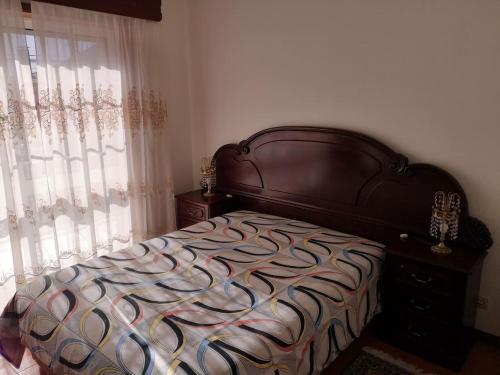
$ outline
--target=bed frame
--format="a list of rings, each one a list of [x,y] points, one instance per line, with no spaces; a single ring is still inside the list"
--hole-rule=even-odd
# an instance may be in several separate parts
[[[429,164],[409,164],[406,157],[371,137],[351,131],[330,128],[301,126],[272,127],[259,132],[238,144],[227,144],[218,149],[214,157],[217,170],[217,190],[234,196],[238,208],[254,210],[298,219],[363,236],[388,244],[402,233],[428,237],[432,204],[435,191],[455,192],[460,194],[462,206],[459,224],[459,237],[454,243],[479,251],[485,251],[493,244],[487,227],[479,220],[470,216],[465,192],[456,179],[445,170]]]

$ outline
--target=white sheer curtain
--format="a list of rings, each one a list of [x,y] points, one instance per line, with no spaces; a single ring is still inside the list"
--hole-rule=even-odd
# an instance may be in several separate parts
[[[1,168],[0,187],[0,284],[15,273],[19,282],[24,281],[24,274],[40,273],[45,267],[58,267],[59,263],[55,254],[54,227],[48,214],[42,210],[38,210],[37,197],[47,195],[48,191],[45,180],[40,181],[39,176],[43,174],[45,169],[44,160],[39,158],[44,148],[37,117],[30,65],[27,51],[23,17],[20,2],[15,0],[0,0],[0,155]]]
[[[0,0],[2,39],[0,65],[5,79],[0,79],[0,104],[8,108],[2,124],[2,143],[0,147],[2,166],[0,221],[0,283],[15,274],[17,282],[24,282],[26,275],[39,274],[49,268],[59,268],[81,258],[86,258],[124,247],[134,242],[167,232],[173,228],[173,201],[167,144],[166,107],[158,82],[159,69],[148,39],[157,35],[157,25],[146,21],[48,4],[32,2],[32,24],[37,54],[36,81],[32,83],[24,36],[23,21],[18,0]]]

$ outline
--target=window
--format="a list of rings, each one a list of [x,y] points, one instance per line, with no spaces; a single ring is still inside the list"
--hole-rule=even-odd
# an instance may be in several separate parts
[[[35,38],[33,33],[31,16],[30,13],[24,13],[24,22],[26,30],[26,42],[30,63],[31,72],[33,85],[34,87],[35,97],[37,94],[37,66],[36,61],[37,63],[37,58],[35,42]]]
[[[33,33],[33,31],[27,28],[26,33],[26,39],[29,57],[32,76],[33,83],[35,92],[36,94],[37,88],[37,67],[36,60],[37,56],[36,54],[35,39]]]

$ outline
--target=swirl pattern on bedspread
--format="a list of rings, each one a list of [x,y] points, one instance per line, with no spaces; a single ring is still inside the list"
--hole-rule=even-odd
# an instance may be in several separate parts
[[[318,374],[357,336],[377,311],[380,271],[383,258],[383,246],[378,243],[299,221],[247,211],[236,211],[136,245],[128,249],[72,266],[50,275],[36,278],[15,296],[12,304],[19,326],[21,340],[39,361],[45,363],[55,374],[78,373],[101,375],[122,374]]]

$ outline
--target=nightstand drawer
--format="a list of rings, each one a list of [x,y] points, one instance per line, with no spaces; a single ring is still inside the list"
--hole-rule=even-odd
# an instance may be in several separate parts
[[[396,257],[392,257],[389,265],[391,273],[395,281],[402,282],[422,289],[449,295],[453,294],[454,290],[454,275],[452,272],[439,268],[435,268],[406,259]]]
[[[185,218],[197,221],[201,221],[206,219],[207,215],[205,207],[203,206],[196,205],[189,202],[183,201],[182,202],[181,200],[179,210],[180,208],[180,216],[185,217]]]
[[[396,310],[389,312],[385,312],[377,327],[379,335],[401,349],[408,351],[452,369],[455,371],[459,371],[464,362],[466,353],[470,347],[470,335],[468,335],[461,329],[457,327],[448,327],[444,325],[436,323],[430,320],[420,318],[403,310]]]
[[[222,193],[215,193],[210,196],[204,196],[202,189],[194,191],[183,193],[176,196],[177,226],[178,229],[201,222],[234,210],[235,203],[232,197]]]
[[[460,305],[456,299],[449,296],[440,295],[415,287],[402,287],[395,285],[390,288],[390,293],[388,309],[401,308],[409,312],[438,321],[448,324],[452,324],[460,322],[461,313],[461,309]]]
[[[423,318],[418,315],[410,313],[404,310],[393,310],[388,315],[390,318],[389,328],[392,332],[392,334],[418,343],[425,346],[438,348],[445,347],[449,352],[457,351],[461,345],[460,331],[451,326],[447,326],[436,322],[430,319]]]

